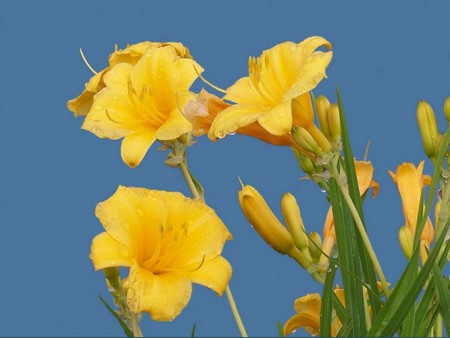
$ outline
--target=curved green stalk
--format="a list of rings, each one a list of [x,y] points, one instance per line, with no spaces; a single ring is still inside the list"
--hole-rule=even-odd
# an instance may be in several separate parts
[[[195,199],[203,199],[197,188],[192,176],[189,171],[188,168],[185,155],[186,146],[185,145],[180,149],[177,147],[178,143],[175,143],[174,148],[174,154],[183,156],[183,160],[179,163],[179,167],[191,192]],[[242,337],[248,337],[248,336],[239,313],[230,288],[228,284],[225,289],[229,304],[239,330]]]

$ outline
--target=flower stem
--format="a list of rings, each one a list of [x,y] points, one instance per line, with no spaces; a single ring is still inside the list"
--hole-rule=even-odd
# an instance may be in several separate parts
[[[179,167],[191,192],[195,199],[202,199],[200,194],[195,185],[191,175],[188,169],[187,163],[185,155],[185,146],[183,146],[181,152],[178,150],[175,144],[174,151],[175,155],[183,155],[183,161],[179,165]],[[234,317],[239,330],[242,337],[248,337],[247,333],[244,326],[238,310],[236,305],[229,285],[226,285],[226,291],[227,298],[229,303]]]
[[[229,287],[229,285],[228,284],[226,288],[226,292],[227,298],[229,303],[234,317],[239,330],[242,337],[248,337],[248,336],[242,321],[235,303],[233,296]]]
[[[136,314],[131,313],[131,310],[130,312],[130,317],[132,326],[131,329],[134,335],[134,337],[143,337],[142,331],[141,330],[139,326],[138,315]]]

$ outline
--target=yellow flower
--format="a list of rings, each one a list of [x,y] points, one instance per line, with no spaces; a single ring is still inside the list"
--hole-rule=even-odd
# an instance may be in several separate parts
[[[420,199],[423,187],[430,184],[431,180],[431,176],[422,174],[423,170],[424,161],[421,161],[417,168],[411,163],[403,163],[397,167],[396,173],[389,171],[389,173],[394,181],[397,185],[402,201],[402,207],[405,218],[405,226],[410,230],[412,235],[414,236],[416,230]],[[428,216],[421,237],[421,244],[429,248],[434,238],[434,230],[431,221]],[[422,258],[426,258],[426,252],[422,250]]]
[[[294,333],[298,328],[302,327],[307,332],[314,336],[319,335],[320,323],[321,301],[321,296],[317,293],[309,294],[297,299],[294,303],[294,308],[297,313],[286,322],[283,329],[285,336]],[[337,287],[334,291],[341,303],[345,306],[345,299],[344,290]],[[337,333],[335,327],[332,322],[331,331],[333,338]],[[336,322],[339,330],[343,326],[336,317]]]
[[[96,236],[93,241],[90,256],[96,270],[112,267],[131,267],[124,286],[127,291],[127,303],[133,313],[148,312],[155,321],[166,321],[174,319],[188,303],[192,290],[192,283],[201,284],[215,291],[218,295],[222,294],[231,276],[232,270],[230,264],[220,255],[225,242],[231,238],[231,234],[212,209],[200,201],[187,198],[180,193],[133,188],[120,186],[113,196],[96,207],[96,214],[106,231]]]
[[[104,71],[98,79],[99,87],[92,90],[99,90],[94,96],[82,128],[89,131],[102,138],[118,139],[124,137],[121,148],[122,158],[126,164],[133,168],[139,164],[155,140],[168,140],[175,139],[183,134],[192,130],[192,125],[185,119],[180,110],[188,101],[194,98],[194,94],[188,90],[197,76],[196,68],[200,73],[202,69],[193,59],[180,57],[180,51],[171,44],[157,47],[136,48],[142,55],[138,56],[131,53],[132,48],[126,52],[113,54],[112,61],[118,63]],[[90,103],[90,96],[93,92],[85,92],[83,98],[74,99],[78,102],[84,102],[81,107],[88,107]],[[79,114],[84,113],[86,108],[76,110]],[[131,62],[119,62],[123,59]]]
[[[203,135],[209,133],[212,124],[217,116],[232,105],[228,103],[216,96],[207,92],[205,89],[202,89],[195,100],[189,102],[184,108],[184,116],[190,121],[193,126],[192,134],[198,137]],[[237,129],[235,133],[257,138],[263,141],[274,145],[283,146],[289,146],[299,148],[289,133],[281,136],[276,136],[263,129],[256,121],[250,124]]]
[[[249,76],[240,79],[235,84],[228,88],[224,99],[237,103],[224,110],[217,116],[210,128],[209,137],[214,140],[256,122],[269,133],[278,136],[288,134],[294,124],[307,129],[314,124],[314,117],[312,105],[309,93],[326,75],[325,70],[332,58],[332,52],[315,51],[319,47],[324,46],[329,49],[332,45],[321,37],[311,37],[298,44],[291,42],[284,42],[264,51],[260,57],[256,58],[250,57],[249,62]]]
[[[131,65],[135,65],[143,55],[148,48],[158,48],[168,46],[172,46],[180,57],[192,58],[188,49],[180,43],[167,42],[167,43],[145,41],[140,43],[127,46],[126,48],[122,50],[116,49],[109,57],[109,66],[96,74],[86,83],[84,91],[76,98],[68,101],[67,105],[69,110],[73,112],[75,116],[85,116],[91,108],[95,94],[105,87],[103,79],[104,75],[114,66],[119,63],[127,63]]]
[[[373,179],[373,175],[374,169],[370,161],[369,162],[363,161],[355,161],[355,167],[359,191],[360,195],[362,196],[366,193],[368,189],[373,188],[372,197],[374,198],[378,193],[379,188],[379,184]],[[325,254],[330,255],[331,252],[336,241],[336,237],[332,209],[331,206],[328,211],[323,230],[324,241],[322,249]],[[324,265],[328,263],[328,259],[325,255],[321,255],[321,263]]]

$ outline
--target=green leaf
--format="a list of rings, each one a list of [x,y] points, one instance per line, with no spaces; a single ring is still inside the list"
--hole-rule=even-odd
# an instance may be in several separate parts
[[[450,298],[449,285],[449,281],[445,279],[442,275],[441,269],[439,268],[437,264],[434,264],[433,271],[433,278],[436,285],[437,293],[439,297],[440,307],[440,311],[442,315],[445,325],[448,337],[450,331]]]
[[[415,280],[411,281],[410,276],[413,270],[418,268],[410,261],[388,300],[380,312],[379,316],[377,317],[368,333],[369,336],[392,336],[401,326],[410,309],[414,304],[419,294],[430,276],[434,264],[441,253],[441,249],[444,242],[445,235],[450,225],[450,219],[445,225],[428,258]],[[418,246],[413,252],[413,256],[419,254]]]
[[[109,311],[117,320],[121,326],[124,332],[127,336],[128,337],[134,337],[134,335],[132,331],[119,316],[108,304],[100,295],[98,295],[101,301]]]
[[[188,172],[196,189],[199,194],[202,200],[203,198],[204,200],[204,189],[203,187],[198,180],[194,177],[190,171],[189,169]]]
[[[334,263],[330,262],[330,266],[325,279],[323,290],[321,306],[320,323],[320,327],[319,332],[322,337],[331,337],[331,327],[333,307],[332,304],[332,296],[334,293],[333,288],[333,284],[336,273],[337,266]]]
[[[191,338],[195,337],[196,327],[196,323],[194,323],[191,333]]]
[[[283,329],[283,327],[280,321],[277,321],[277,325],[278,333],[279,337],[285,337]]]
[[[356,171],[354,164],[354,158],[351,147],[342,100],[339,88],[337,86],[337,97],[340,115],[340,119],[342,139],[342,143],[344,154],[344,159],[349,189],[349,193],[353,202],[364,225],[365,224],[362,207],[362,200],[359,193],[359,189],[357,180]],[[374,267],[370,257],[361,239],[360,231],[355,231],[356,243],[356,247],[358,251],[361,267],[365,282],[370,286],[369,300],[372,308],[372,320],[374,320],[381,309],[381,305],[382,305],[377,286],[377,280]]]

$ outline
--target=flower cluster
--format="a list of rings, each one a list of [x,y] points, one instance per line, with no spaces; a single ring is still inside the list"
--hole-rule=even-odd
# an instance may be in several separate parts
[[[170,321],[179,315],[191,298],[192,282],[208,287],[221,296],[225,291],[242,337],[247,335],[228,284],[232,274],[231,265],[221,254],[226,241],[232,238],[226,226],[204,200],[203,188],[187,167],[187,151],[197,137],[205,135],[212,141],[237,133],[256,138],[272,145],[291,147],[302,172],[326,193],[330,206],[326,214],[322,236],[316,231],[307,231],[296,198],[287,191],[281,198],[282,222],[277,218],[260,193],[252,185],[243,185],[237,197],[244,215],[262,239],[276,251],[293,259],[316,281],[323,284],[323,294],[309,294],[295,300],[294,307],[297,313],[285,323],[283,332],[286,336],[301,327],[313,335],[331,336],[344,335],[356,336],[442,334],[442,321],[450,330],[448,286],[441,273],[449,252],[450,187],[448,182],[450,161],[448,151],[450,132],[439,133],[433,109],[425,100],[418,103],[417,118],[425,152],[435,168],[433,177],[423,174],[424,162],[400,164],[395,172],[389,172],[400,193],[405,221],[399,232],[399,242],[408,262],[400,281],[391,289],[366,232],[368,225],[363,218],[363,203],[368,190],[372,187],[372,198],[377,195],[380,186],[374,179],[374,168],[369,160],[355,160],[351,151],[340,92],[335,103],[322,95],[316,97],[311,93],[325,77],[333,55],[330,42],[315,35],[299,43],[289,42],[281,43],[248,60],[248,75],[239,79],[218,96],[203,89],[197,93],[191,90],[192,83],[200,77],[203,70],[183,44],[174,42],[143,42],[115,50],[109,57],[108,67],[94,74],[81,94],[66,105],[75,115],[84,117],[82,128],[101,138],[122,139],[121,154],[123,161],[131,168],[138,166],[156,140],[163,145],[159,150],[170,150],[165,164],[180,169],[194,197],[190,198],[180,193],[120,186],[111,197],[97,205],[96,215],[106,231],[93,238],[90,257],[96,270],[103,270],[109,290],[117,307],[116,316],[127,334],[135,336],[142,335],[138,324],[144,311],[157,321]],[[338,270],[344,287],[331,288]],[[444,116],[450,122],[450,97],[444,104]],[[436,197],[434,226],[429,216],[435,195]],[[130,269],[127,278],[121,278],[119,267]],[[428,197],[424,192],[424,186],[429,186]],[[421,289],[427,290],[420,298]]]

